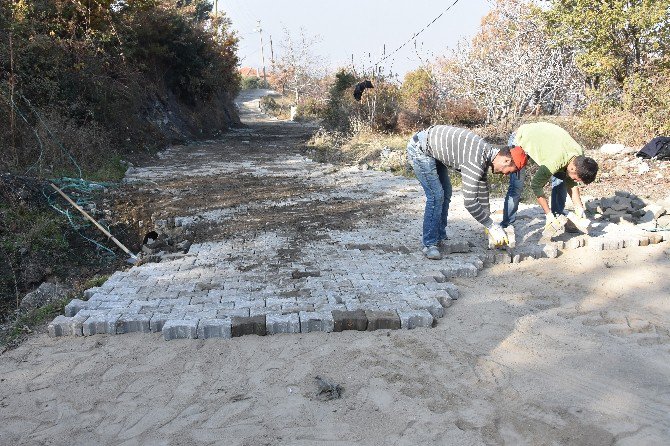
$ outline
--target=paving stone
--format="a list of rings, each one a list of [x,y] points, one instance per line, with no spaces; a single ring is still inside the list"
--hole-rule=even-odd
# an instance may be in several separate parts
[[[562,240],[554,240],[556,241],[552,241],[546,245],[548,245],[553,246],[559,250],[561,250],[565,248],[565,242]]]
[[[420,327],[424,327],[431,328],[434,321],[433,316],[426,310],[400,310],[397,312],[401,322],[401,329],[412,329]]]
[[[511,263],[512,260],[511,253],[501,250],[497,250],[495,251],[494,252],[494,263],[497,264],[507,264]]]
[[[235,309],[252,308],[265,308],[265,304],[264,300],[260,299],[256,300],[240,299],[235,301]]]
[[[357,305],[359,305],[362,303],[357,299],[352,299],[354,300],[347,301],[340,304],[334,304],[328,303],[316,304],[314,307],[316,312],[324,312],[336,310],[343,311],[349,310],[351,304],[352,308],[351,309],[358,309]]]
[[[383,329],[389,329],[393,330],[401,328],[401,321],[396,311],[367,310],[366,309],[365,315],[368,322],[367,327],[367,331],[371,331]]]
[[[553,245],[549,244],[548,244],[543,247],[542,248],[543,257],[551,258],[555,258],[559,256],[559,251],[557,247]]]
[[[604,248],[604,240],[597,238],[592,237],[588,239],[587,243],[587,247],[592,250],[595,251],[602,251]]]
[[[136,314],[130,315],[122,314],[116,322],[116,334],[120,334],[136,332],[148,333],[151,332],[150,325],[151,315],[145,314]]]
[[[231,319],[226,319],[200,319],[197,329],[199,339],[220,338],[232,338],[232,326]]]
[[[640,242],[638,238],[634,238],[630,237],[622,240],[622,248],[638,247]]]
[[[471,248],[467,241],[446,241],[442,243],[440,250],[444,254],[463,253],[467,253],[471,252]]]
[[[351,330],[366,331],[368,322],[364,309],[356,309],[358,310],[349,311],[333,310],[332,315],[334,323],[333,330],[335,332],[340,332],[346,330]]]
[[[462,264],[450,266],[442,270],[443,275],[447,278],[466,277],[476,277],[478,273],[478,269],[474,265],[470,264]]]
[[[186,319],[178,320],[171,320],[166,321],[162,328],[163,337],[167,341],[177,339],[196,339],[197,335],[198,319],[184,320]]]
[[[88,300],[94,295],[99,292],[103,290],[102,289],[101,287],[93,287],[88,289],[83,292],[83,296]]]
[[[80,310],[88,308],[87,302],[79,299],[73,299],[65,306],[64,311],[65,316],[71,317],[76,315]]]
[[[310,312],[314,312],[314,304],[310,303],[300,303],[302,304],[291,305],[281,306],[281,313],[285,314],[290,313],[298,313],[302,311]]]
[[[516,246],[516,234],[514,226],[509,225],[511,226],[509,226],[505,228],[504,229],[507,235],[508,241],[507,246],[513,250]]]
[[[407,310],[411,310],[410,306],[405,301],[398,301],[400,302],[386,303],[381,302],[377,304],[376,308],[370,309],[373,311],[390,311]]]
[[[664,238],[665,237],[661,234],[657,233],[653,233],[649,235],[649,240],[650,244],[657,244],[662,242]]]
[[[650,223],[654,222],[656,217],[655,216],[654,212],[651,210],[646,210],[645,208],[644,212],[646,212],[641,216],[639,217],[638,222],[639,223]]]
[[[156,312],[164,313],[165,312],[169,312],[171,307],[159,307],[159,303],[156,301],[151,305],[145,305],[141,306],[138,312],[138,314],[142,314],[151,315]]]
[[[170,313],[155,313],[151,316],[149,324],[151,332],[158,332],[162,331],[163,326],[168,320],[173,319],[178,320],[184,317],[183,313],[172,316]]]
[[[231,329],[232,337],[237,337],[254,334],[261,336],[265,336],[267,332],[266,329],[266,315],[258,315],[256,316],[249,316],[245,317],[235,316],[231,318]]]
[[[260,308],[250,308],[249,316],[253,317],[256,316],[262,315],[264,316],[268,314],[276,313],[280,313],[282,309],[278,308],[258,307]]]
[[[294,297],[287,298],[273,297],[269,297],[265,299],[265,306],[269,308],[281,308],[284,306],[294,306],[298,304],[297,299]]]
[[[622,240],[620,239],[605,239],[601,242],[603,242],[603,250],[616,250],[621,249],[622,245]]]
[[[544,256],[543,251],[542,252],[543,247],[538,245],[526,245],[516,248],[514,255],[519,257],[519,261],[524,261],[530,259],[536,259],[540,258]]]
[[[202,304],[215,302],[218,303],[220,302],[220,298],[215,296],[211,296],[208,294],[198,294],[200,295],[195,295],[191,297],[190,305],[191,304]]]
[[[565,242],[565,249],[576,249],[582,247],[586,245],[586,239],[583,237],[573,237]]]
[[[273,313],[266,315],[266,330],[268,335],[271,335],[281,333],[298,333],[301,331],[299,315],[298,313],[280,314]]]
[[[116,334],[116,322],[120,316],[120,314],[114,313],[100,313],[100,314],[88,317],[83,324],[83,335],[88,336],[96,334]]]
[[[651,203],[653,204],[648,204],[644,209],[647,211],[651,212],[653,216],[653,219],[658,219],[658,218],[666,213],[666,209],[662,206],[655,204]]]
[[[440,270],[435,270],[437,271],[431,271],[427,273],[428,277],[432,277],[433,278],[435,282],[442,283],[447,282],[447,278],[444,275]]]
[[[47,330],[50,337],[71,336],[83,336],[83,323],[86,318],[75,316],[68,316],[58,315],[53,321],[48,324]]]
[[[614,211],[621,212],[625,212],[629,210],[630,208],[630,200],[628,200],[628,203],[621,203],[617,202],[613,204],[614,205],[610,208]]]
[[[416,283],[423,284],[428,284],[437,282],[442,281],[442,282],[446,281],[446,278],[445,278],[440,271],[439,276],[430,275],[430,274],[419,276],[417,276],[416,281]]]
[[[442,318],[444,315],[444,306],[439,299],[435,298],[427,298],[426,300],[422,300],[413,305],[411,303],[410,306],[414,309],[422,309],[426,310],[435,318]],[[451,299],[447,297],[446,299],[450,301]],[[441,301],[445,301],[444,297]]]
[[[299,314],[301,330],[304,333],[315,331],[332,332],[334,328],[334,321],[331,311],[321,311],[309,312],[301,311]]]
[[[250,316],[250,308],[237,308],[235,309],[223,309],[217,311],[217,318],[221,318],[242,317],[246,317]]]

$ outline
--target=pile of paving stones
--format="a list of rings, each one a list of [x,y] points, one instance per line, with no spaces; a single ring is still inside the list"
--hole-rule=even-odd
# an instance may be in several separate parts
[[[657,222],[659,218],[665,216],[666,210],[664,206],[650,202],[646,202],[634,194],[626,191],[616,191],[614,196],[591,200],[585,203],[586,212],[593,216],[594,220],[605,220],[614,223],[628,225]],[[664,219],[660,221],[664,224]]]

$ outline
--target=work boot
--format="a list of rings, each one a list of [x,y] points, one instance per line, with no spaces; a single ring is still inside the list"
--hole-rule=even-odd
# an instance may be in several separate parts
[[[431,245],[423,248],[423,252],[426,257],[427,258],[433,260],[438,260],[442,259],[442,256],[437,246],[435,245]]]

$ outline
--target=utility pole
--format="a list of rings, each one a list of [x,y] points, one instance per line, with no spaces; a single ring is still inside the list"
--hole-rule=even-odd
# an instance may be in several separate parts
[[[274,65],[275,61],[274,60],[273,45],[272,38],[270,34],[269,38],[270,42],[271,60],[271,65],[273,68],[274,71]]]
[[[263,74],[263,78],[264,82],[267,82],[265,65],[263,43],[262,30],[261,25],[261,21],[257,20],[258,25],[256,29],[259,33],[260,37],[261,53],[262,64]]]
[[[218,16],[218,0],[214,0],[214,15],[216,19]]]

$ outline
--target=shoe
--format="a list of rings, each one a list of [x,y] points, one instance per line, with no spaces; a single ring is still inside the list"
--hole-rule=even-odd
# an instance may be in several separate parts
[[[437,246],[435,245],[430,245],[432,246],[427,246],[423,248],[423,252],[426,257],[427,258],[433,260],[438,260],[442,259],[442,256]]]

